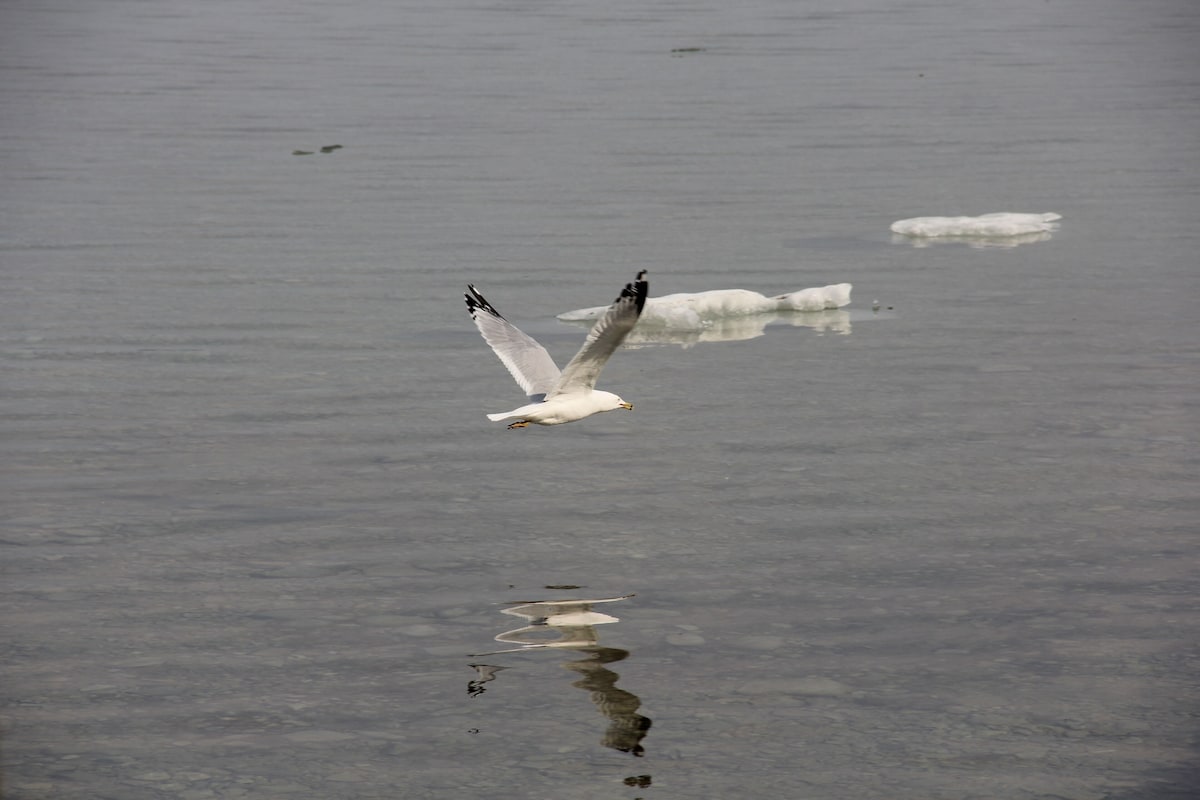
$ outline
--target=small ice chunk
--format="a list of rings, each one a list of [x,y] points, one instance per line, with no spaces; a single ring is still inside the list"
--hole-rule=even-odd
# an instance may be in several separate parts
[[[806,289],[774,298],[779,304],[779,310],[812,311],[832,310],[843,307],[849,304],[852,284],[847,283]]]
[[[988,237],[1005,237],[1057,231],[1059,227],[1057,221],[1063,218],[1058,213],[1032,213],[998,212],[974,217],[920,217],[900,220],[893,223],[890,228],[893,233],[917,237],[961,237],[965,236]]]

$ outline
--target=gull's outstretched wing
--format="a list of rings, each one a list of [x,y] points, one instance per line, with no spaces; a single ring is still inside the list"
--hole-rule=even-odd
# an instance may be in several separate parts
[[[560,372],[550,355],[540,344],[507,321],[472,285],[468,285],[469,293],[464,295],[471,316],[483,337],[531,400],[537,401],[553,390],[559,380]]]
[[[618,297],[592,328],[580,350],[565,367],[557,384],[548,396],[592,390],[604,365],[635,325],[646,301],[648,289],[647,271],[639,272],[634,282],[627,284]]]

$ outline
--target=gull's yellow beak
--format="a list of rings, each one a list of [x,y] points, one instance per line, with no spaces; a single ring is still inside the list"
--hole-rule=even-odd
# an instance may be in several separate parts
[[[633,403],[623,402],[620,405],[621,408],[632,411],[634,408]]]

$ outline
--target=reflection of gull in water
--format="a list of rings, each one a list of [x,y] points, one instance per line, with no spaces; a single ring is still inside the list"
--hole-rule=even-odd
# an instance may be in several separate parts
[[[900,236],[892,238],[894,242],[910,242],[916,246],[927,246],[929,238],[941,241],[961,241],[977,247],[992,246],[1014,247],[1019,244],[1047,240],[1059,227],[1058,220],[1063,219],[1058,213],[1032,213],[999,212],[973,217],[919,217],[896,221],[890,226],[891,231]]]
[[[641,704],[640,699],[636,694],[615,687],[620,676],[603,665],[625,659],[630,653],[622,649],[602,647],[583,648],[589,654],[588,658],[565,663],[563,667],[583,675],[572,686],[588,691],[591,700],[596,707],[610,722],[603,739],[605,746],[640,757],[644,755],[644,748],[641,744],[652,724],[651,718],[636,713]]]
[[[610,721],[602,741],[606,747],[638,756],[644,755],[643,740],[651,727],[651,719],[636,712],[642,703],[636,695],[615,686],[620,676],[605,666],[629,657],[627,650],[598,645],[598,638],[594,626],[620,621],[615,617],[591,610],[594,604],[618,602],[634,595],[589,600],[535,601],[515,603],[501,612],[527,620],[530,625],[495,636],[497,641],[520,644],[518,648],[498,652],[506,653],[545,648],[564,648],[584,652],[585,658],[563,663],[564,667],[582,676],[571,685],[588,692],[593,705]],[[495,678],[495,672],[503,667],[475,664],[480,679],[469,683],[469,694],[476,696],[484,691],[482,684]]]
[[[762,335],[767,324],[778,323],[844,333],[849,333],[849,315],[837,310],[849,304],[852,284],[844,283],[806,289],[786,294],[768,297],[752,291],[736,289],[674,294],[647,300],[638,324],[626,339],[626,345],[673,343],[687,347],[698,342],[733,341],[749,339]],[[587,325],[605,310],[601,307],[564,312],[558,315],[558,320]]]
[[[468,666],[476,670],[478,678],[468,683],[468,694],[473,697],[481,694],[486,690],[483,684],[495,680],[497,671],[507,669],[507,667],[481,664],[470,664]]]
[[[589,600],[545,601],[522,602],[505,609],[501,613],[525,618],[532,624],[495,636],[496,641],[521,645],[517,648],[476,655],[489,655],[533,649],[550,648],[581,648],[595,645],[599,640],[593,626],[618,622],[619,618],[590,610],[593,604],[615,602],[634,596],[627,595],[618,597]]]

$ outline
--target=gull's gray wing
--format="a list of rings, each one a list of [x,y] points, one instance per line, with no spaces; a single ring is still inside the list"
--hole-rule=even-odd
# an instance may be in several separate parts
[[[560,378],[560,372],[545,348],[507,321],[472,285],[468,285],[469,293],[464,295],[469,312],[483,337],[531,400],[537,401],[553,390]]]
[[[634,282],[627,284],[613,303],[592,328],[580,350],[567,365],[552,392],[548,396],[576,392],[591,391],[604,365],[635,325],[646,301],[648,289],[647,271],[642,270],[636,277]]]

